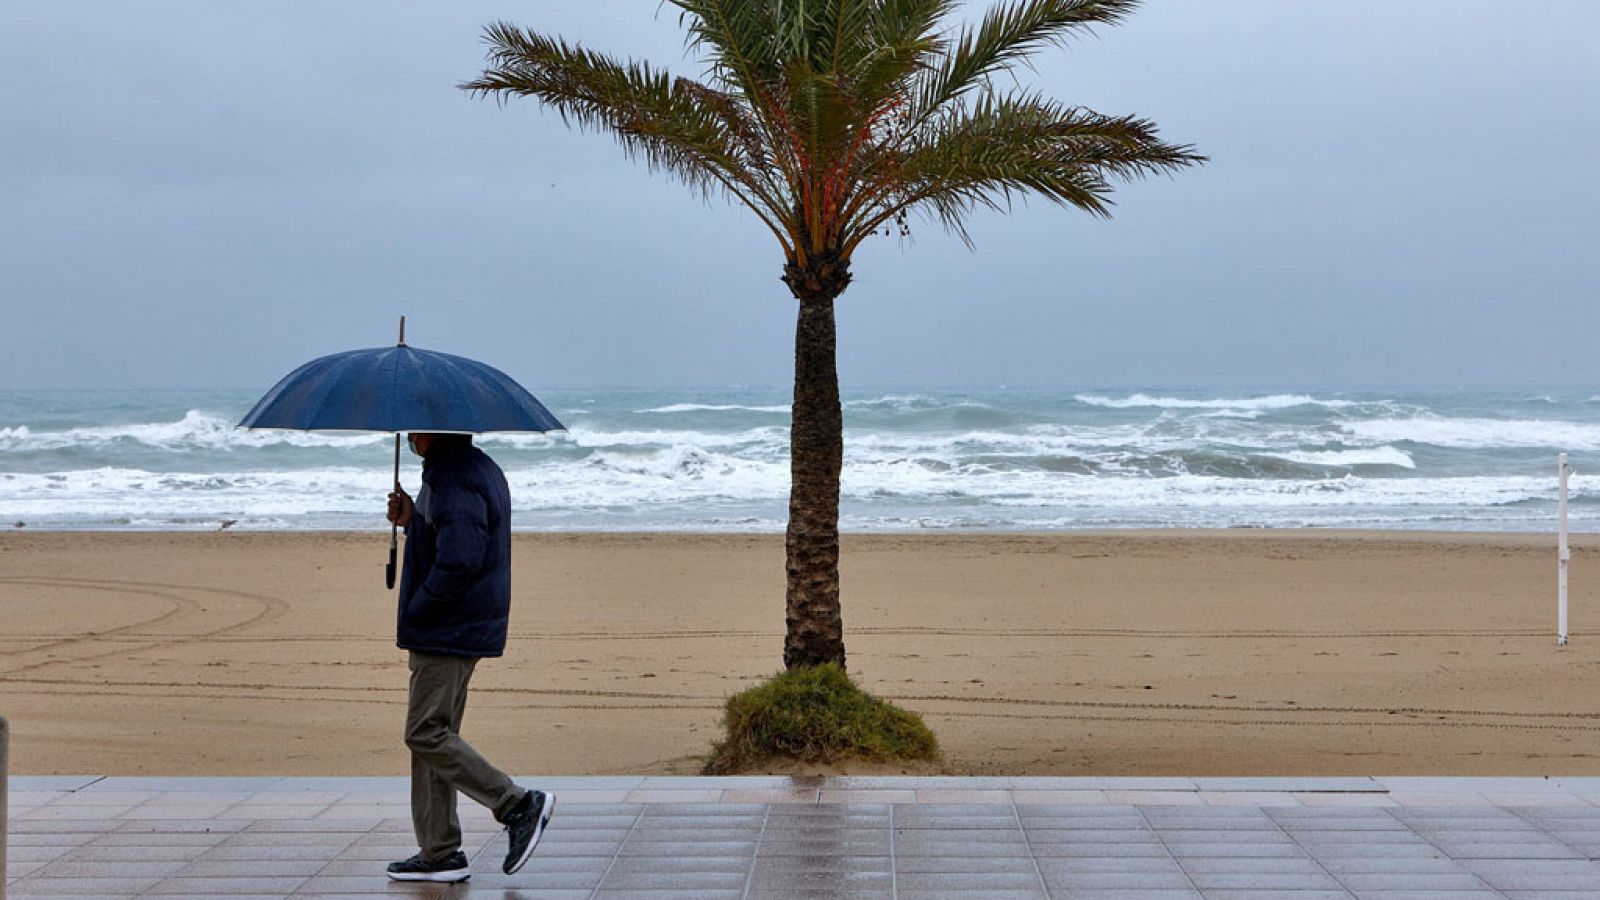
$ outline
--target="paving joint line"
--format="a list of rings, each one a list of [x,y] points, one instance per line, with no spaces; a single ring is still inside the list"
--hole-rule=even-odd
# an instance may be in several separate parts
[[[619,842],[611,860],[594,887],[589,894],[590,900],[595,898],[609,876],[614,869],[623,849],[634,834],[648,809],[649,804],[641,804],[633,822],[621,841]]]
[[[1133,804],[1133,809],[1138,813],[1146,828],[1156,837],[1159,844],[1168,855],[1168,860],[1172,862],[1189,886],[1190,890],[1204,898],[1204,894],[1195,883],[1191,875],[1178,859],[1162,834],[1149,819],[1145,807]]]
[[[1013,797],[1010,805],[1012,814],[1017,826],[1019,833],[1023,838],[1029,859],[1032,864],[1034,872],[1038,879],[1041,890],[1047,898],[1051,896],[1051,892],[1044,878],[1038,859],[1034,853],[1031,840],[1025,827],[1020,817],[1020,812]]]
[[[1319,870],[1332,881],[1352,897],[1358,896],[1355,890],[1327,868],[1312,849],[1299,841],[1295,836],[1287,831],[1274,815],[1267,811],[1267,807],[1257,807],[1263,816],[1296,847],[1302,851],[1315,866]]]
[[[469,867],[485,854],[498,836],[500,832],[490,832],[488,837],[483,844],[469,858]],[[374,831],[377,826],[376,824],[373,827]]]
[[[748,900],[749,895],[752,888],[754,872],[759,856],[761,844],[771,816],[772,804],[767,804],[764,810],[763,821],[755,842],[744,888],[741,894],[741,900]]]
[[[1448,860],[1462,870],[1476,878],[1497,895],[1503,898],[1508,896],[1504,892],[1490,884],[1481,876],[1462,865],[1460,861],[1441,847],[1433,840],[1418,830],[1410,823],[1400,817],[1397,810],[1411,809],[1415,807],[1395,807],[1383,808],[1385,812],[1397,821],[1409,832],[1431,847],[1443,858]],[[1496,810],[1500,807],[1489,807]]]
[[[1582,858],[1593,862],[1595,858],[1591,854],[1576,847],[1547,830],[1540,823],[1518,811],[1520,809],[1532,809],[1541,807],[1498,807],[1505,810],[1535,829],[1539,833],[1577,854]]]
[[[336,864],[337,860],[330,858],[325,865],[317,870],[310,878],[321,877],[323,872]],[[358,832],[364,837],[377,833],[376,830],[383,820],[379,819],[374,821],[372,825],[364,832]],[[363,838],[361,837],[356,837],[339,852],[347,851]],[[477,855],[481,854],[486,847],[480,849],[471,859],[475,859]],[[471,861],[469,859],[469,868]],[[242,830],[240,833],[244,833]]]
[[[898,900],[898,864],[895,850],[896,838],[896,831],[894,821],[896,804],[888,804],[889,814],[888,824],[889,832],[889,852],[891,867],[890,873],[891,879],[891,900]]]

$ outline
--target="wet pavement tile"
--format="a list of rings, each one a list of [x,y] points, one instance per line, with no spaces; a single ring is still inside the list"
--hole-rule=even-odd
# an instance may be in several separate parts
[[[897,900],[971,900],[974,894],[971,890],[959,889],[914,890],[898,889],[893,893]],[[1050,896],[1040,889],[1026,890],[988,889],[978,895],[986,900],[1050,900]]]
[[[1061,844],[1083,844],[1087,845],[1115,843],[1138,844],[1161,844],[1160,838],[1154,831],[1125,829],[1106,831],[1098,831],[1078,829],[1067,830],[1031,829],[1024,833],[1029,843],[1034,846]]]
[[[1168,842],[1167,847],[1172,856],[1180,859],[1205,857],[1222,858],[1302,858],[1309,856],[1304,849],[1293,843],[1242,841],[1200,841],[1180,843]]]
[[[1401,781],[1416,806],[1279,805],[1289,787],[1247,782],[1197,792],[1169,779],[1142,782],[1005,779],[985,783],[894,779],[846,782],[635,780],[624,789],[662,802],[565,804],[534,857],[516,877],[499,874],[505,839],[487,814],[465,805],[462,818],[474,879],[465,886],[391,885],[382,875],[386,863],[415,853],[402,790],[362,788],[360,779],[309,782],[296,793],[246,781],[99,781],[98,796],[35,788],[11,813],[9,896],[47,896],[361,897],[425,896],[557,900],[581,897],[689,898],[1046,897],[1127,900],[1318,900],[1413,900],[1600,896],[1600,808],[1572,805],[1577,793],[1523,780]],[[1059,802],[1014,803],[1018,790],[1060,793]],[[1407,800],[1369,791],[1355,794],[1305,792],[1311,797]],[[791,802],[832,790],[836,801],[858,793],[861,803]],[[1452,795],[1472,798],[1470,804],[1433,805]],[[1600,780],[1585,788],[1600,799]],[[574,778],[566,790],[587,789]]]
[[[51,862],[36,869],[34,873],[41,877],[54,878],[104,878],[125,877],[132,878],[173,876],[191,864],[185,859],[165,860],[135,859],[137,860],[93,861],[67,860]]]
[[[1359,895],[1382,892],[1423,891],[1469,893],[1474,892],[1494,892],[1488,884],[1465,870],[1457,872],[1398,873],[1365,873],[1359,874],[1343,873],[1338,876],[1339,882]]]
[[[94,878],[48,878],[27,876],[7,885],[7,896],[13,898],[33,896],[79,897],[92,896],[136,896],[157,884],[161,880],[155,877],[135,878],[110,877]]]
[[[1182,890],[1193,887],[1192,881],[1181,872],[1076,872],[1046,871],[1043,876],[1051,892],[1072,892],[1082,890],[1125,890],[1129,891]]]
[[[749,883],[752,891],[772,891],[783,890],[806,891],[841,891],[845,892],[864,891],[878,893],[892,890],[897,876],[891,872],[855,871],[810,871],[778,872],[757,870],[752,876]]]
[[[698,855],[726,857],[735,856],[753,856],[756,849],[756,841],[642,841],[630,839],[623,844],[619,853],[623,856],[694,856]]]
[[[595,900],[739,900],[745,892],[741,889],[719,890],[696,889],[692,890],[651,890],[647,895],[637,890],[597,890],[593,896]],[[517,897],[518,892],[511,897]]]
[[[1049,858],[1164,858],[1173,857],[1161,841],[1139,842],[1113,841],[1087,843],[1075,841],[1058,844],[1033,844],[1028,849],[1041,863]]]
[[[783,856],[810,857],[829,855],[846,856],[889,856],[892,852],[891,841],[886,834],[874,839],[842,841],[829,839],[813,840],[762,840],[756,852],[757,857],[779,857]]]
[[[59,858],[64,862],[82,863],[176,862],[185,863],[198,860],[212,848],[191,846],[127,847],[105,847],[91,846],[78,849]]]
[[[703,891],[726,890],[742,890],[749,877],[746,871],[729,872],[697,869],[686,871],[613,871],[606,873],[600,882],[599,890],[699,890]]]
[[[1497,890],[1588,892],[1600,897],[1600,866],[1588,860],[1508,859],[1461,860],[1461,865]]]
[[[895,878],[896,892],[937,891],[964,891],[973,896],[983,896],[992,891],[1039,891],[1045,889],[1039,872],[1005,873],[917,873],[899,872]]]
[[[892,861],[894,870],[899,873],[981,873],[1026,874],[1036,872],[1046,861],[1020,857],[901,857]]]

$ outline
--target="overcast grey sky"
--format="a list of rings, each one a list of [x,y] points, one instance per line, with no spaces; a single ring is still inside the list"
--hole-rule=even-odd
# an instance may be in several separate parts
[[[453,87],[482,68],[481,26],[500,17],[692,75],[675,16],[652,0],[459,0],[403,3],[339,0],[258,3],[11,0],[0,16],[0,388],[267,386],[308,357],[391,341],[397,316],[407,314],[414,344],[483,358],[538,387],[785,385],[790,379],[793,302],[779,281],[780,251],[751,217],[630,164],[605,136],[573,133],[534,103],[476,101]],[[1600,3],[1584,0],[1507,4],[1498,0],[1152,0],[1127,24],[1041,58],[1022,82],[1105,113],[1145,115],[1213,159],[1207,167],[1126,187],[1110,223],[1043,203],[974,218],[975,254],[931,223],[917,224],[911,245],[885,238],[857,253],[854,286],[839,300],[841,373],[847,385],[1589,385],[1600,381],[1600,170]]]

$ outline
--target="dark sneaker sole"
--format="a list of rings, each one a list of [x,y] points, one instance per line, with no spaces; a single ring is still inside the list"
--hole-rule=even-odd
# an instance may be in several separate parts
[[[514,874],[522,867],[531,856],[551,818],[556,800],[555,795],[546,791],[543,795],[543,801],[533,835],[527,847],[517,861],[506,870],[506,874]]]
[[[390,872],[386,873],[389,879],[394,881],[411,882],[433,882],[454,883],[469,880],[471,873],[467,868],[424,873],[400,873]]]

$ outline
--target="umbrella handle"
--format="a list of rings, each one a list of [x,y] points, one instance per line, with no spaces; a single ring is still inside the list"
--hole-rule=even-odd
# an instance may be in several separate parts
[[[391,523],[391,543],[386,571],[386,587],[391,590],[395,587],[396,577],[397,545],[397,535],[398,527],[396,523]],[[400,435],[396,432],[394,451],[394,489],[397,494],[401,488],[398,475],[400,452]],[[403,319],[402,321],[402,336],[403,334]]]

